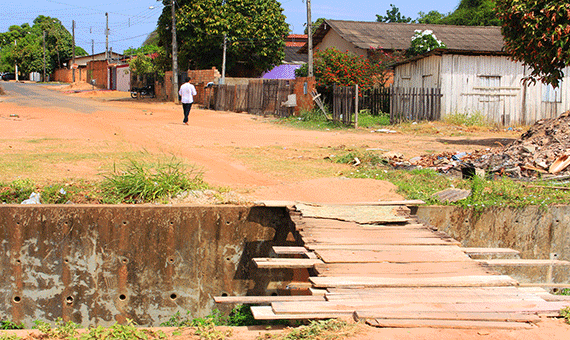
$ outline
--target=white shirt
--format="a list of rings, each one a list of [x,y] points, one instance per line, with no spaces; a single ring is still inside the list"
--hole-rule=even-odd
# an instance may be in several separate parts
[[[197,92],[194,85],[190,83],[186,82],[180,87],[179,94],[181,97],[181,102],[186,104],[193,103],[193,96],[197,95]]]

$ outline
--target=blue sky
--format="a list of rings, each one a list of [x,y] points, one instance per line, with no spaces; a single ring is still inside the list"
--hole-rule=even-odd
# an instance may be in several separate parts
[[[147,36],[156,26],[156,22],[162,10],[162,3],[155,0],[92,0],[81,2],[74,0],[21,0],[5,2],[0,6],[0,32],[6,32],[11,25],[20,25],[27,22],[31,25],[34,20],[39,14],[59,18],[66,28],[71,32],[72,20],[76,21],[76,43],[90,53],[93,40],[95,54],[105,50],[105,12],[109,13],[109,25],[110,31],[109,44],[113,51],[121,53],[125,49],[132,46],[139,47]],[[445,0],[431,3],[415,0],[396,1],[350,0],[311,0],[312,14],[313,21],[321,17],[341,20],[376,21],[376,14],[385,15],[386,10],[390,8],[390,3],[394,3],[403,15],[416,18],[419,11],[427,12],[431,10],[437,10],[443,13],[454,11],[460,0]],[[282,0],[281,2],[287,22],[290,26],[293,33],[303,33],[306,16],[306,5],[304,0]]]

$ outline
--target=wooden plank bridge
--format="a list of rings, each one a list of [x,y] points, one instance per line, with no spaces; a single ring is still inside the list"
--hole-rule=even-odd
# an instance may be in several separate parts
[[[319,319],[349,317],[380,327],[498,328],[523,329],[535,327],[541,316],[557,316],[560,309],[570,306],[569,297],[552,295],[542,288],[522,287],[512,278],[495,272],[492,265],[570,265],[567,261],[518,259],[518,252],[512,249],[494,248],[463,248],[458,241],[417,221],[406,205],[419,203],[404,201],[365,204],[332,206],[291,203],[287,205],[296,230],[302,238],[303,246],[289,247],[274,247],[273,251],[278,257],[253,259],[259,269],[292,269],[308,268],[312,274],[306,284],[311,295],[214,297],[215,302],[260,305],[251,307],[255,319]],[[473,255],[498,255],[501,259],[474,260]]]

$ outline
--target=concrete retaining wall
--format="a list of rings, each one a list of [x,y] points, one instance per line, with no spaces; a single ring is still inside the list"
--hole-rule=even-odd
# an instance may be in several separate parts
[[[143,326],[157,326],[179,311],[184,316],[188,310],[195,317],[208,315],[214,305],[212,297],[218,295],[270,294],[292,279],[292,272],[257,270],[252,265],[251,257],[267,256],[273,244],[284,245],[292,223],[284,209],[235,206],[213,206],[209,207],[187,206],[80,206],[76,205],[30,206],[1,205],[0,212],[0,318],[23,322],[30,328],[35,320],[52,321],[59,317],[85,326],[97,324],[107,326],[130,319]]]
[[[535,206],[520,208],[488,208],[481,212],[450,206],[422,206],[417,209],[417,214],[420,221],[438,228],[462,243],[463,247],[503,247],[515,249],[521,252],[521,258],[530,259],[549,259],[552,254],[556,254],[558,259],[570,261],[570,206],[554,206],[546,208]],[[546,283],[549,279],[548,266],[534,266],[518,267],[506,266],[498,269],[502,273],[512,276],[522,282]],[[570,272],[568,267],[555,267],[552,276],[552,283],[570,283]]]

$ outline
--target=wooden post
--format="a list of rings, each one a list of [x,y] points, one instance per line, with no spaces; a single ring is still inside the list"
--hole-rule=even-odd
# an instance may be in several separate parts
[[[358,123],[359,105],[359,87],[357,83],[355,86],[355,129],[359,128],[358,127]]]

